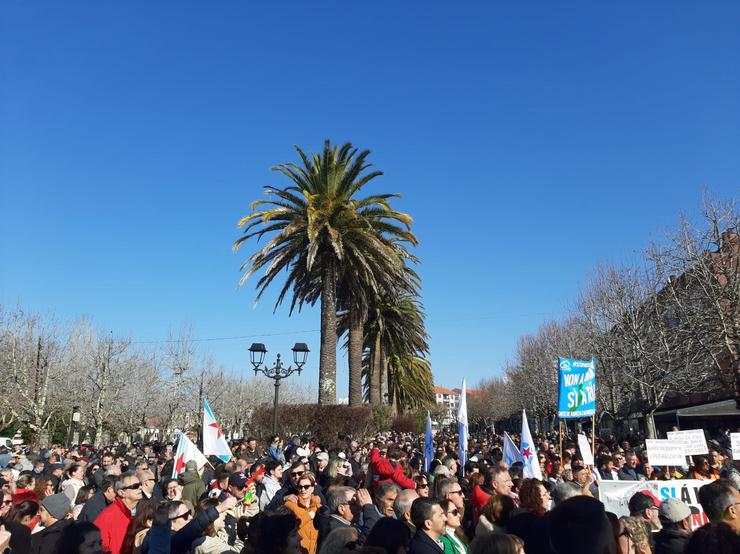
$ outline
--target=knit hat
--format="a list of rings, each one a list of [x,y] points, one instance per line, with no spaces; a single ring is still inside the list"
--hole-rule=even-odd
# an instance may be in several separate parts
[[[41,504],[52,517],[58,520],[62,520],[71,508],[69,499],[64,493],[58,493],[45,497],[41,502]]]
[[[690,516],[692,512],[691,508],[687,504],[676,498],[669,498],[662,503],[659,509],[659,517],[670,522],[678,522],[683,520]]]

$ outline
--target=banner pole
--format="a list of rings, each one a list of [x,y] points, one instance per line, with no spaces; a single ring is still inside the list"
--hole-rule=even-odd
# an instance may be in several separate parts
[[[561,467],[562,469],[563,457],[563,422],[561,418],[558,419],[559,425],[559,431],[560,453],[560,459]]]
[[[595,422],[595,416],[596,415],[592,416],[592,456],[594,459],[594,464],[595,462],[595,453],[596,443]]]

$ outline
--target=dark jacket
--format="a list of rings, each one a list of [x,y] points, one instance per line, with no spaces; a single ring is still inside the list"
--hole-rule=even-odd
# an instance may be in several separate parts
[[[655,535],[654,548],[654,554],[683,554],[691,537],[691,533],[685,530],[671,529],[662,529]]]
[[[409,550],[409,554],[444,554],[443,548],[425,532],[418,529],[410,543]]]
[[[322,506],[317,512],[314,521],[314,526],[318,531],[318,544],[319,548],[331,531],[338,528],[347,528],[352,527],[351,523],[344,521],[332,516],[329,512],[327,506]]]
[[[284,496],[297,495],[297,490],[293,484],[289,479],[284,486],[276,492],[270,502],[267,506],[265,511],[270,512],[275,510],[285,504]],[[314,494],[318,496],[321,500],[322,505],[327,504],[321,486],[317,483],[314,488]]]
[[[0,525],[4,525],[6,530],[11,533],[10,544],[10,551],[15,554],[28,554],[30,550],[31,538],[30,529],[25,525],[13,522],[6,521],[2,518],[0,518]]]
[[[84,521],[93,522],[98,516],[109,504],[102,491],[99,491],[93,495],[90,499],[85,502],[81,511],[76,521]]]
[[[538,516],[527,511],[521,511],[510,519],[506,530],[511,534],[516,535],[524,541],[524,549],[527,554],[549,554],[553,551],[550,549],[548,536],[547,521],[546,516]]]
[[[344,523],[346,522],[331,515],[326,506],[322,506],[318,511],[314,519],[314,526],[318,531],[318,543],[319,547],[328,534],[336,528],[353,527],[357,529],[358,533],[358,542],[363,545],[376,522],[382,517],[373,503],[362,507],[362,510],[351,524]]]
[[[209,508],[194,516],[191,521],[176,533],[169,532],[169,521],[167,526],[169,537],[169,554],[185,554],[190,552],[194,541],[202,536],[204,531],[218,518],[219,514],[215,508]],[[160,545],[161,541],[159,535],[154,535],[150,541],[151,530],[147,534],[142,545],[141,554],[156,554],[164,551]]]
[[[637,469],[631,469],[625,466],[618,470],[618,480],[625,481],[638,481],[646,479],[643,475],[638,472]]]
[[[42,531],[32,535],[30,553],[33,554],[58,554],[58,547],[64,531],[67,527],[74,524],[74,521],[70,519],[62,519]]]

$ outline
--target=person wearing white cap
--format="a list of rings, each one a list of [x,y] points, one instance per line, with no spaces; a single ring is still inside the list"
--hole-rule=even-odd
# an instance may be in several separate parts
[[[662,502],[658,510],[658,515],[662,524],[662,528],[655,537],[655,554],[683,554],[691,536],[691,519],[692,511],[689,505],[676,498],[670,498]]]
[[[327,480],[326,469],[329,461],[329,457],[328,452],[319,452],[315,455],[316,463],[316,479],[323,488],[327,487]]]

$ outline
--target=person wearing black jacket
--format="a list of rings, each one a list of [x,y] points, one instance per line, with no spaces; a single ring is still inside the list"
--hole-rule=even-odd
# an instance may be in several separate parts
[[[70,506],[69,499],[62,493],[52,495],[48,496],[41,501],[39,513],[41,523],[44,525],[44,529],[32,536],[30,554],[42,554],[55,553],[60,542],[65,529],[69,526],[74,524],[74,520],[65,519],[70,510]]]
[[[372,502],[369,492],[365,489],[356,490],[351,487],[336,487],[327,498],[327,504],[320,507],[314,519],[314,526],[318,531],[318,543],[319,547],[330,532],[337,528],[352,527],[358,529],[358,543],[363,544],[377,521],[382,517]],[[358,525],[361,518],[363,525]]]
[[[100,490],[85,502],[76,521],[83,521],[94,522],[98,516],[115,498],[115,494],[113,482],[109,477],[102,481]]]
[[[409,548],[409,554],[444,554],[444,547],[439,538],[445,533],[447,519],[444,511],[438,501],[427,498],[417,498],[413,503],[411,509],[411,520],[417,530],[411,541]]]
[[[692,512],[689,506],[677,498],[670,498],[662,502],[658,513],[662,528],[655,536],[654,547],[655,554],[683,554],[688,544],[691,537],[691,518]]]

